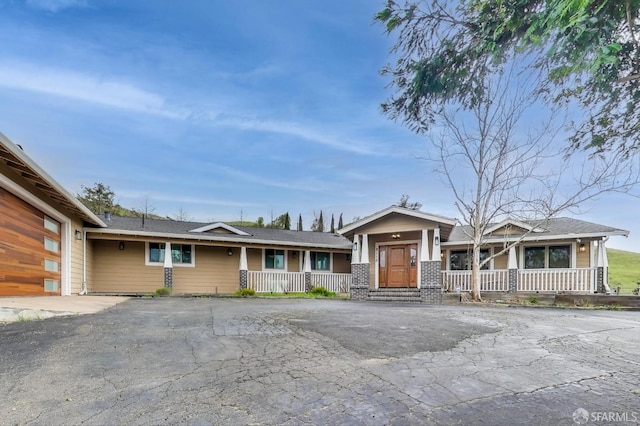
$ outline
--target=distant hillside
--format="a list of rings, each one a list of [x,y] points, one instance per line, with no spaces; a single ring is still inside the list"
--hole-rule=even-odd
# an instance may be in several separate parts
[[[621,294],[629,294],[637,287],[637,283],[640,282],[640,253],[607,248],[607,252],[609,263],[609,285],[613,288],[621,286]]]

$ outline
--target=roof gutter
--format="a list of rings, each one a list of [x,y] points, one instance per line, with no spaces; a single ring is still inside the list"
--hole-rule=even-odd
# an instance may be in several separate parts
[[[115,236],[120,235],[135,237],[149,237],[180,240],[185,240],[204,241],[228,243],[243,243],[249,245],[261,244],[262,245],[277,245],[291,247],[325,248],[336,249],[351,250],[351,243],[343,245],[322,244],[302,243],[297,243],[289,241],[254,239],[249,240],[245,238],[237,238],[237,239],[225,237],[196,235],[178,234],[154,232],[120,230],[114,229],[84,228],[85,234],[107,235],[111,235]]]

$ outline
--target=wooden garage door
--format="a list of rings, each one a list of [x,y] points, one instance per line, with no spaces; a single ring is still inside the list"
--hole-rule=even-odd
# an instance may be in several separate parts
[[[0,296],[43,295],[61,295],[61,289],[61,228],[60,223],[48,217],[42,212],[0,187]]]

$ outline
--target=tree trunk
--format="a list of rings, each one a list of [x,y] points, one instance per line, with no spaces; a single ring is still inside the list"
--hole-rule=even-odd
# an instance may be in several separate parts
[[[478,244],[474,244],[473,250],[472,273],[472,289],[471,293],[473,301],[480,302],[482,301],[481,297],[480,288],[480,247]]]

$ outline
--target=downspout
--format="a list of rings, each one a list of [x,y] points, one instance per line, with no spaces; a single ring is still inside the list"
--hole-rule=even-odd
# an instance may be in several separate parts
[[[86,295],[88,291],[87,292],[86,269],[86,251],[87,245],[86,236],[86,232],[83,228],[82,234],[83,236],[82,241],[83,239],[83,260],[82,285],[82,289],[79,295]]]

